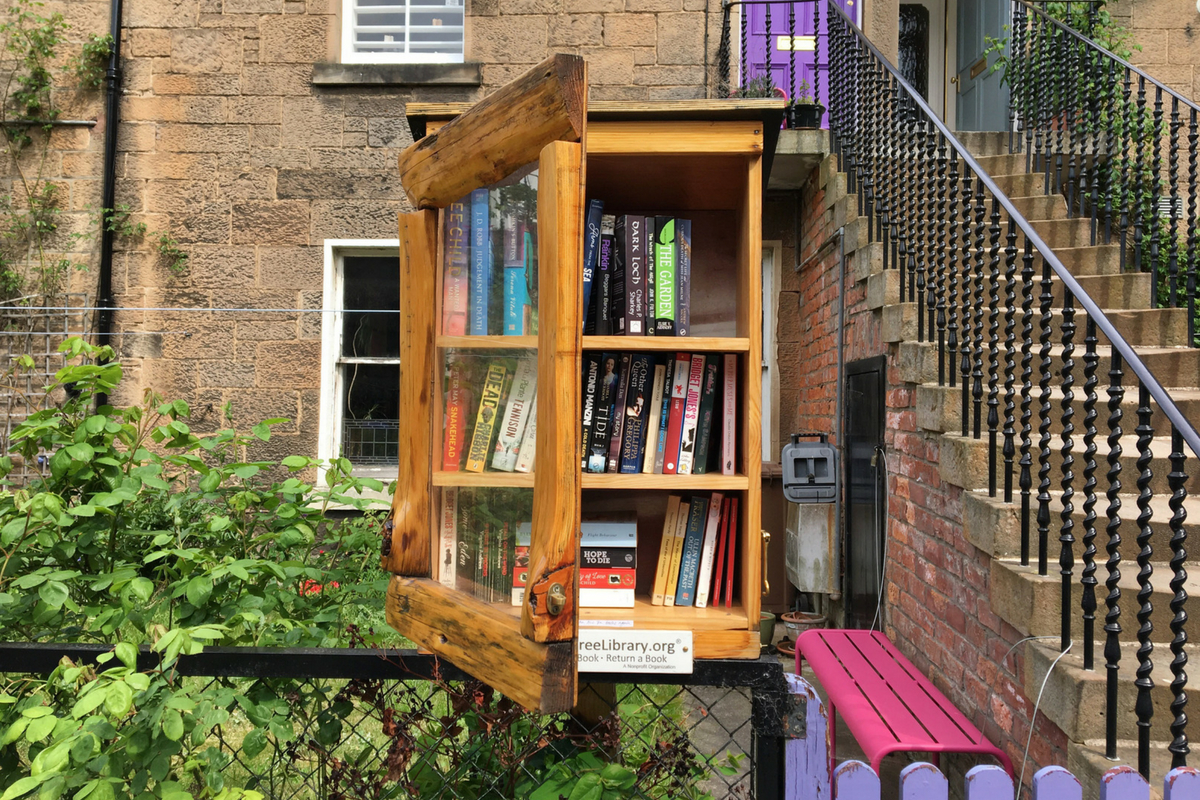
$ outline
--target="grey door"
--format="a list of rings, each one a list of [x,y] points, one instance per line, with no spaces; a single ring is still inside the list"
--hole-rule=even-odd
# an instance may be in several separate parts
[[[1004,131],[1008,125],[1008,87],[1001,83],[1002,72],[990,72],[998,54],[986,55],[988,37],[999,40],[1006,35],[1005,26],[1010,23],[1011,9],[1009,0],[958,0],[956,77],[957,83],[957,102],[956,125],[958,130],[971,131]]]
[[[886,508],[884,501],[887,488],[883,479],[885,471],[877,456],[884,446],[885,377],[886,361],[883,356],[847,363],[845,377],[844,456],[845,496],[845,610],[847,628],[869,628],[876,620],[883,564]]]

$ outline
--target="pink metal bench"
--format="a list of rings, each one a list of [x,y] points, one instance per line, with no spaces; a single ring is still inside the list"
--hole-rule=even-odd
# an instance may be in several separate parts
[[[796,673],[800,674],[802,662],[806,659],[828,696],[830,771],[835,768],[835,712],[839,711],[877,774],[884,757],[894,752],[919,751],[932,753],[936,764],[939,753],[950,752],[983,754],[997,758],[1011,777],[1014,769],[1008,756],[988,740],[894,645],[883,633],[859,630],[809,630],[798,637],[796,648]]]

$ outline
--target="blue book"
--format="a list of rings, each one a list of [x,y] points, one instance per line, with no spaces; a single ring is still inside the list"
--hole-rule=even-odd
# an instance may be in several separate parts
[[[602,200],[592,199],[589,203],[585,224],[584,239],[582,301],[585,332],[592,332],[588,327],[589,323],[594,327],[594,318],[591,314],[591,301],[593,278],[598,258],[601,232],[601,220],[604,204]]]
[[[492,278],[492,262],[490,224],[489,193],[487,189],[476,189],[471,194],[471,240],[469,330],[469,335],[488,335],[488,307]]]
[[[504,247],[504,288],[503,297],[504,319],[503,335],[523,335],[527,333],[525,325],[529,300],[527,284],[525,249],[526,242],[525,224],[514,211],[505,215],[503,235]]]
[[[648,408],[650,401],[653,381],[654,361],[648,354],[633,354],[630,362],[629,375],[624,407],[621,411],[623,430],[621,442],[619,472],[631,474],[640,472],[645,447],[644,436],[647,421],[650,413],[658,413]]]
[[[675,601],[675,606],[693,606],[695,599],[698,573],[700,564],[703,539],[704,526],[707,515],[709,499],[705,497],[693,497],[690,502],[690,508],[687,521],[686,534],[683,547]]]

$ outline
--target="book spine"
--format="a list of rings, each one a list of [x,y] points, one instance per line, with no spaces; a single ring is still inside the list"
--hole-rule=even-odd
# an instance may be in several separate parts
[[[666,366],[664,388],[661,405],[658,411],[659,415],[658,438],[655,444],[654,468],[653,472],[657,474],[663,474],[667,433],[668,435],[669,414],[675,366],[675,361],[674,357],[669,357]]]
[[[612,589],[606,588],[602,589],[582,588],[579,591],[579,607],[584,608],[635,608],[635,589]]]
[[[612,308],[613,279],[614,219],[613,215],[603,215],[601,222],[601,238],[597,269],[595,279],[597,285],[593,291],[597,291],[596,304],[596,316],[595,335],[613,335],[613,327],[611,314]]]
[[[628,334],[626,313],[627,305],[627,265],[625,217],[615,217],[614,226],[614,238],[612,258],[613,280],[612,305],[611,316],[614,335],[624,335]]]
[[[646,218],[630,215],[623,218],[625,222],[626,312],[626,335],[645,335],[647,262],[646,255],[645,228]]]
[[[738,498],[733,496],[730,500],[728,531],[726,575],[725,592],[725,604],[726,608],[732,607],[734,575],[734,569],[736,558],[736,544],[738,524],[737,514],[738,508]]]
[[[715,398],[719,375],[719,366],[714,360],[705,363],[705,374],[699,409],[699,416],[697,424],[697,436],[693,469],[693,474],[703,474],[708,471],[715,416]]]
[[[675,335],[680,336],[690,336],[690,286],[692,253],[691,246],[691,220],[680,219],[676,220],[676,316]]]
[[[676,358],[670,401],[670,406],[664,452],[663,474],[677,474],[680,451],[683,421],[690,376],[692,358],[689,354],[679,353]]]
[[[582,416],[581,451],[581,469],[587,470],[591,445],[591,436],[593,431],[600,371],[600,358],[595,354],[586,354],[584,359],[583,403]]]
[[[677,467],[677,474],[691,474],[694,459],[700,399],[702,393],[706,359],[704,355],[698,354],[693,356],[691,363],[681,433],[680,452]]]
[[[448,487],[442,489],[441,496],[442,505],[441,514],[439,552],[439,583],[453,589],[456,585],[458,506],[458,489]]]
[[[694,606],[695,595],[703,541],[704,526],[707,518],[708,499],[703,497],[693,497],[691,503],[688,519],[688,526],[681,559],[680,573],[675,606]]]
[[[736,354],[726,354],[724,358],[723,385],[721,459],[721,473],[725,475],[735,475],[736,441],[736,404],[737,358]]]
[[[720,531],[716,549],[716,563],[712,585],[712,603],[715,608],[720,604],[723,582],[723,572],[728,532],[728,511],[729,501],[727,497],[722,503],[720,508],[719,531]]]
[[[712,496],[708,507],[695,594],[695,605],[698,609],[707,607],[710,591],[714,561],[719,534],[719,527],[721,512],[723,504],[723,494],[715,491]]]
[[[652,605],[663,605],[673,547],[676,520],[680,506],[680,497],[671,494],[668,498],[667,508],[663,526],[655,577],[652,594]]]
[[[647,398],[651,387],[649,381],[652,360],[647,354],[634,354],[630,360],[628,372],[629,376],[625,401],[620,407],[624,430],[622,436],[620,455],[620,473],[633,474],[639,471],[645,446],[644,430],[646,419],[650,415]]]
[[[658,432],[660,415],[659,410],[661,406],[667,368],[665,364],[657,363],[654,368],[654,374],[652,386],[651,399],[644,412],[645,420],[643,424],[644,435],[642,444],[643,458],[641,469],[642,473],[654,473],[654,462],[657,449]]]
[[[462,361],[455,359],[450,362],[447,381],[445,423],[443,435],[443,454],[442,471],[459,471],[462,460],[467,422],[466,417],[469,412],[469,392],[466,376],[467,369]]]
[[[537,405],[535,396],[534,400],[530,405],[529,417],[519,449],[515,468],[515,472],[530,473],[533,469],[536,453],[536,435]]]
[[[486,600],[489,596],[487,585],[487,581],[490,575],[490,569],[488,563],[488,556],[491,534],[491,523],[484,522],[479,525],[479,535],[475,566],[474,596],[478,599]]]
[[[447,205],[445,213],[444,238],[445,265],[443,279],[442,333],[446,335],[465,335],[467,328],[469,280],[469,231],[470,225],[465,198]]]
[[[601,360],[600,375],[598,383],[592,430],[591,444],[588,457],[587,472],[602,473],[606,471],[611,435],[612,413],[619,381],[618,356],[612,353],[603,353]]]
[[[588,334],[593,332],[595,322],[591,304],[592,292],[600,242],[600,226],[604,204],[602,200],[593,199],[589,201],[584,234],[582,305],[584,312],[584,332]]]
[[[626,400],[628,393],[631,359],[631,353],[622,353],[617,386],[618,387],[611,415],[611,427],[608,456],[606,471],[610,473],[617,473],[620,467],[624,429],[624,423]]]
[[[528,300],[526,286],[525,235],[524,224],[516,209],[510,209],[504,216],[504,289],[503,305],[504,309],[504,335],[525,335],[525,307]]]
[[[523,329],[526,335],[537,335],[537,329],[533,299],[536,295],[537,275],[536,245],[534,239],[534,231],[536,223],[532,225],[525,225],[523,235],[523,242],[525,269],[523,275],[525,283],[522,317]]]
[[[489,320],[488,316],[491,279],[492,256],[491,252],[489,194],[488,189],[476,189],[471,194],[471,261],[469,286],[470,290],[470,335],[487,335]]]
[[[671,336],[675,335],[676,300],[676,288],[675,219],[670,217],[656,217],[655,267],[655,335]]]
[[[534,403],[537,383],[537,366],[535,358],[521,358],[518,363],[508,397],[493,455],[492,464],[493,469],[511,472],[516,468],[519,445],[524,435],[530,409]]]
[[[646,217],[644,221],[645,247],[645,257],[646,267],[645,274],[646,282],[644,323],[645,335],[650,336],[655,335],[655,309],[656,289],[655,262],[656,240],[656,217]]]
[[[686,535],[690,511],[690,500],[681,499],[679,510],[676,516],[675,527],[672,544],[671,559],[668,569],[668,579],[664,599],[664,606],[674,606],[677,592],[683,548]]]
[[[462,488],[458,493],[458,524],[457,539],[456,590],[474,596],[478,553],[478,532],[475,527],[474,510],[474,491]]]
[[[472,472],[483,472],[485,467],[505,381],[507,376],[507,370],[503,364],[492,364],[488,367],[471,442],[467,456],[466,470]]]
[[[581,568],[601,569],[635,569],[637,564],[636,547],[627,548],[621,547],[580,547],[580,562]]]
[[[512,568],[515,546],[515,539],[513,527],[510,523],[505,523],[502,528],[503,535],[499,543],[499,568],[497,572],[495,588],[492,600],[497,603],[510,601],[512,577]]]
[[[580,587],[598,589],[634,589],[636,580],[636,570],[628,568],[594,568],[582,567],[580,571]]]
[[[510,602],[512,606],[522,606],[528,577],[529,553],[529,545],[517,543],[514,549],[514,564]]]
[[[580,547],[636,547],[637,541],[637,526],[636,517],[626,520],[601,521],[584,519],[580,524]]]

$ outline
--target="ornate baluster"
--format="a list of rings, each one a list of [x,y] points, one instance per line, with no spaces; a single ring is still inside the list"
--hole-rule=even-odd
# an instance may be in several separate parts
[[[1120,619],[1120,568],[1121,484],[1120,478],[1122,449],[1120,441],[1123,432],[1121,426],[1123,413],[1121,407],[1124,395],[1122,361],[1120,354],[1113,351],[1109,375],[1108,401],[1109,417],[1107,491],[1107,559],[1105,635],[1106,639],[1104,650],[1106,665],[1106,757],[1114,760],[1117,756],[1117,723],[1121,624]]]
[[[1024,244],[1022,260],[1022,325],[1021,348],[1022,379],[1021,398],[1021,449],[1020,468],[1021,510],[1020,514],[1021,532],[1021,564],[1028,567],[1030,544],[1030,491],[1032,487],[1031,469],[1032,409],[1032,365],[1034,260],[1032,242],[1026,237]]]
[[[970,406],[971,396],[970,383],[972,359],[972,344],[971,313],[973,305],[972,296],[972,278],[980,279],[972,261],[971,241],[975,178],[969,169],[964,164],[963,177],[963,216],[961,236],[962,240],[962,332],[960,350],[961,390],[961,423],[963,436],[968,436],[970,431]]]
[[[748,41],[747,30],[747,12],[744,5],[739,5],[740,41],[740,51],[739,72],[740,76],[739,85],[740,89],[745,89],[749,78],[749,68],[747,56],[747,45]]]
[[[1097,481],[1095,475],[1097,469],[1096,422],[1098,415],[1096,408],[1098,379],[1096,375],[1099,361],[1095,320],[1089,315],[1085,326],[1084,383],[1084,468],[1083,539],[1082,602],[1084,641],[1084,669],[1094,670],[1094,626],[1097,603],[1095,588],[1098,584],[1096,576],[1096,527]]]
[[[796,70],[795,43],[796,30],[795,21],[795,3],[788,3],[787,9],[788,13],[788,41],[789,45],[788,74],[789,86],[788,90],[789,106],[795,107],[797,99],[795,74]],[[768,49],[772,47],[772,42],[768,40]],[[816,66],[814,61],[814,71]]]
[[[1133,221],[1133,267],[1135,271],[1143,271],[1142,254],[1144,211],[1145,204],[1142,199],[1142,195],[1145,190],[1144,172],[1145,168],[1144,149],[1142,138],[1145,132],[1145,112],[1146,102],[1144,77],[1138,76],[1137,109],[1133,122],[1134,126],[1134,143],[1136,154],[1132,184],[1133,195],[1128,203],[1134,216]],[[1153,287],[1150,296],[1155,297]]]
[[[1135,205],[1136,187],[1136,174],[1132,167],[1136,158],[1137,148],[1132,130],[1135,117],[1131,81],[1131,70],[1126,67],[1124,71],[1122,112],[1120,116],[1121,144],[1122,155],[1120,174],[1120,213],[1119,236],[1120,268],[1123,273],[1129,260],[1127,251],[1130,227],[1137,215],[1130,210]]]
[[[822,2],[817,0],[813,4],[813,29],[815,42],[814,51],[814,62],[812,88],[814,102],[821,103],[820,65],[822,52],[821,45],[821,10]],[[836,15],[830,12],[829,19],[831,24]]]
[[[997,490],[997,454],[999,419],[998,408],[999,358],[1000,337],[999,332],[1000,239],[1001,235],[999,200],[993,196],[989,229],[990,241],[989,259],[988,336],[988,363],[987,422],[989,437],[988,460],[988,475],[989,497],[995,497]]]
[[[1048,545],[1050,518],[1050,501],[1051,411],[1051,312],[1051,268],[1043,258],[1041,305],[1040,354],[1040,370],[1039,383],[1041,390],[1039,416],[1039,484],[1037,520],[1039,537],[1038,552],[1038,572],[1043,576],[1048,574]]]
[[[1200,139],[1200,131],[1198,125],[1197,110],[1191,109],[1188,127],[1188,214],[1186,270],[1189,344],[1195,344],[1196,318],[1197,240],[1197,144]]]
[[[1088,172],[1090,187],[1090,245],[1096,245],[1098,240],[1099,197],[1099,186],[1101,165],[1106,159],[1101,159],[1100,129],[1102,125],[1100,106],[1102,95],[1107,89],[1102,90],[1100,81],[1095,81],[1088,92],[1089,108],[1089,124],[1091,136],[1090,161]],[[1098,75],[1103,71],[1103,62],[1110,59],[1104,59],[1098,51],[1089,47],[1092,62],[1088,69],[1089,74]]]
[[[936,227],[932,247],[936,255],[936,271],[935,290],[930,299],[930,313],[931,327],[936,326],[938,361],[938,386],[944,386],[946,361],[945,346],[946,311],[945,294],[945,284],[946,254],[945,233],[947,194],[947,176],[946,141],[940,131],[936,136],[936,150],[931,147],[930,158],[936,158],[937,170],[937,204]]]
[[[954,361],[958,346],[958,307],[957,298],[959,249],[958,244],[958,216],[960,203],[958,192],[958,167],[960,159],[956,151],[951,148],[949,153],[948,206],[949,211],[948,228],[943,246],[948,252],[948,267],[949,279],[947,303],[949,311],[946,345],[950,388],[957,385],[957,372]]]
[[[1188,495],[1185,485],[1188,477],[1184,471],[1183,438],[1172,424],[1169,482],[1171,494],[1169,504],[1172,514],[1169,524],[1171,532],[1170,544],[1172,553],[1169,565],[1172,573],[1170,588],[1172,595],[1170,603],[1172,640],[1170,646],[1173,658],[1170,667],[1172,674],[1171,689],[1172,741],[1168,748],[1172,755],[1172,768],[1185,766],[1189,749],[1186,731],[1187,718],[1185,713],[1188,657],[1185,650],[1187,614],[1185,608],[1188,597],[1185,587],[1187,576],[1185,568],[1187,535],[1184,525],[1187,515],[1184,505]]]
[[[1111,242],[1113,210],[1113,197],[1118,188],[1114,183],[1115,168],[1113,162],[1116,153],[1120,153],[1120,159],[1125,156],[1121,149],[1120,132],[1121,128],[1120,113],[1122,98],[1115,87],[1108,99],[1106,136],[1104,138],[1105,157],[1103,165],[1104,201],[1104,235],[1103,240],[1106,244]],[[1116,62],[1112,59],[1107,59],[1107,73],[1104,85],[1113,87],[1117,85],[1115,76]],[[1117,147],[1112,147],[1115,138]]]
[[[986,226],[984,222],[987,212],[985,195],[982,180],[976,180],[975,224],[975,252],[974,341],[972,365],[973,436],[976,440],[981,438],[982,407],[983,401],[983,343],[984,263],[985,251],[984,246]]]
[[[1004,484],[1004,501],[1011,504],[1013,497],[1013,464],[1015,452],[1015,358],[1016,255],[1017,230],[1015,220],[1010,218],[1008,222],[1007,242],[1005,250],[1005,275],[1006,287],[1005,310],[1005,342],[1004,375],[1005,398],[1003,428]]]
[[[914,222],[914,234],[910,246],[916,265],[915,295],[912,299],[917,303],[917,334],[918,342],[925,342],[925,310],[927,302],[927,268],[928,248],[926,240],[926,230],[928,215],[926,211],[930,205],[928,196],[930,177],[930,165],[928,155],[930,136],[927,122],[922,119],[919,123],[919,134],[916,141],[916,154],[919,164],[919,178],[915,189]],[[913,104],[914,116],[921,115],[914,99]]]
[[[1181,125],[1178,98],[1172,97],[1169,131],[1168,162],[1168,178],[1170,206],[1170,227],[1167,245],[1169,288],[1169,307],[1179,308],[1179,244],[1178,223],[1180,215],[1178,211],[1180,207],[1178,191],[1178,136]]]
[[[1074,514],[1073,496],[1074,464],[1073,448],[1074,416],[1073,339],[1075,330],[1074,315],[1074,298],[1070,289],[1064,289],[1063,321],[1061,326],[1063,347],[1061,372],[1062,378],[1061,420],[1063,427],[1061,435],[1061,465],[1062,509],[1060,513],[1060,572],[1062,584],[1061,625],[1061,649],[1065,651],[1070,644],[1072,606],[1071,599],[1071,580],[1073,572]]]
[[[1163,107],[1162,88],[1156,86],[1153,116],[1152,141],[1151,193],[1146,199],[1146,214],[1150,228],[1150,263],[1151,301],[1155,306],[1159,306],[1159,258],[1162,251],[1162,216],[1158,205],[1162,192],[1162,159]]]
[[[1150,638],[1153,632],[1151,599],[1153,592],[1151,584],[1153,572],[1151,561],[1153,553],[1151,544],[1152,494],[1150,486],[1153,477],[1151,468],[1152,456],[1151,398],[1148,389],[1139,382],[1137,441],[1138,455],[1136,464],[1139,474],[1136,483],[1138,490],[1137,504],[1139,511],[1137,522],[1138,605],[1137,662],[1135,685],[1138,691],[1135,705],[1138,733],[1138,770],[1148,781],[1150,765],[1150,730],[1153,713],[1152,691],[1154,682],[1151,677],[1153,645]]]

